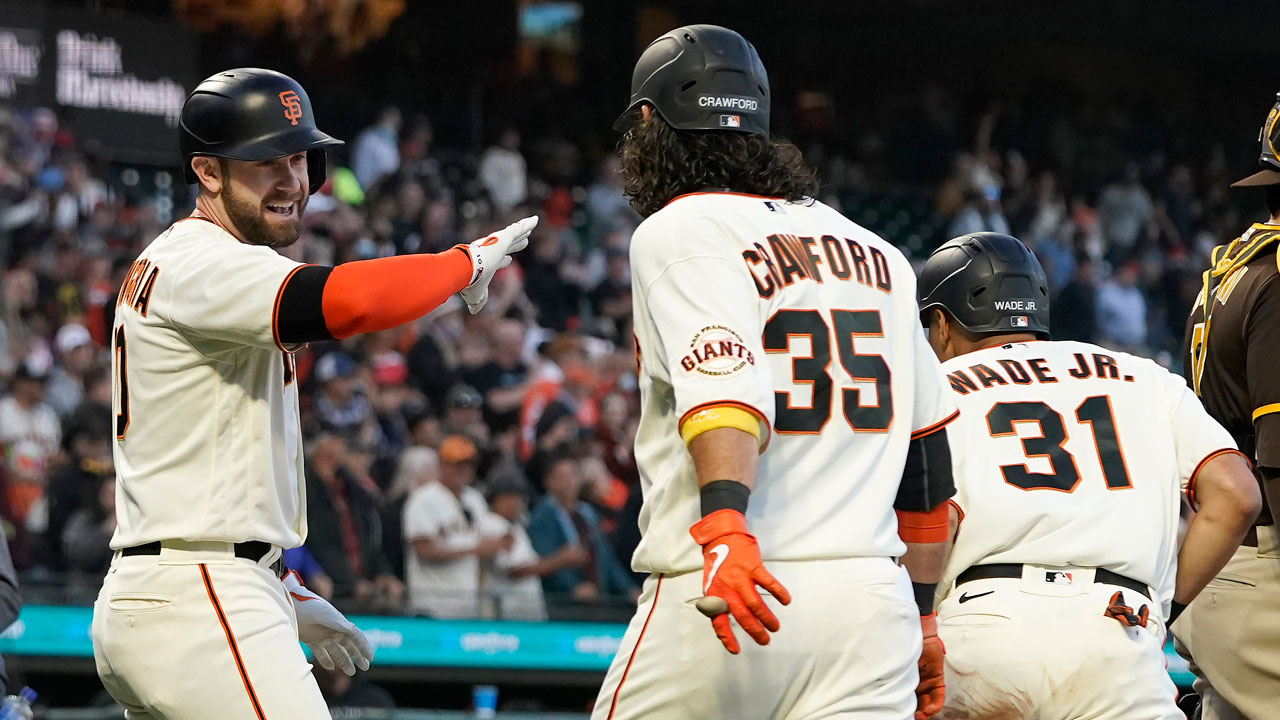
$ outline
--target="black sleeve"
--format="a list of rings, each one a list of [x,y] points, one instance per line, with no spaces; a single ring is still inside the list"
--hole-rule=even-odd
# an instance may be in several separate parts
[[[896,510],[904,512],[923,512],[931,510],[955,494],[951,457],[946,429],[944,427],[910,441],[906,461],[894,506]]]
[[[277,337],[282,345],[299,345],[311,342],[334,339],[327,329],[323,313],[323,290],[333,268],[308,264],[294,272],[281,292],[276,314]]]

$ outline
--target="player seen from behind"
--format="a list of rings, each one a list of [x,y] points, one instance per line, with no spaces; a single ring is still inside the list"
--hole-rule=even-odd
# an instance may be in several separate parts
[[[133,263],[120,290],[112,333],[118,526],[110,544],[117,551],[96,603],[91,630],[98,672],[109,693],[136,719],[219,717],[229,720],[330,717],[298,642],[303,640],[324,668],[367,669],[372,651],[360,631],[280,565],[282,549],[301,545],[307,535],[302,443],[293,352],[307,343],[386,329],[417,319],[459,291],[473,313],[484,305],[490,278],[524,245],[536,220],[530,217],[487,238],[434,255],[409,255],[323,267],[297,263],[275,252],[297,241],[308,198],[325,180],[325,150],[340,142],[317,130],[307,94],[294,80],[273,71],[242,67],[204,80],[187,99],[180,116],[181,148],[187,182],[200,185],[195,212],[158,236]]]
[[[706,24],[678,28],[653,42],[635,65],[630,106],[615,126],[625,132],[621,152],[626,191],[645,220],[632,238],[631,263],[642,411],[635,449],[644,498],[634,569],[648,574],[638,608],[600,691],[593,719],[660,718],[667,720],[854,718],[902,720],[941,706],[941,645],[929,638],[923,685],[918,682],[922,628],[932,626],[933,583],[940,572],[952,486],[945,427],[956,411],[918,322],[914,275],[906,259],[891,245],[814,199],[818,181],[793,144],[769,139],[770,90],[765,70],[753,47],[734,31]],[[907,572],[894,561],[905,553],[895,506],[918,568],[918,606]]]
[[[1182,720],[1162,650],[1171,608],[1189,602],[1226,562],[1259,510],[1260,497],[1247,461],[1180,378],[1149,360],[1080,342],[1049,342],[1047,282],[1038,260],[1019,240],[1003,234],[981,233],[955,238],[930,255],[919,280],[921,315],[962,415],[951,429],[959,525],[940,587],[949,590],[939,608],[939,633],[946,646],[947,705],[940,717],[951,720],[1008,717],[1035,719]],[[1184,500],[1196,511],[1179,549],[1179,519]]]

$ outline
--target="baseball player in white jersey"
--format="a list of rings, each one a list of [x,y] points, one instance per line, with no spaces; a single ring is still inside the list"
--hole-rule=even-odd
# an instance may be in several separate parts
[[[962,416],[950,428],[960,522],[939,588],[950,589],[939,608],[939,633],[946,646],[947,705],[940,717],[951,719],[1014,718],[1029,720],[1181,720],[1162,652],[1166,626],[1175,608],[1189,602],[1228,559],[1259,509],[1260,497],[1248,464],[1224,428],[1211,419],[1182,379],[1149,360],[1080,342],[1047,342],[1049,312],[1047,283],[1036,257],[1015,237],[979,232],[944,243],[925,263],[919,283],[921,313]],[[1179,519],[1184,500],[1197,511],[1179,550]]]
[[[811,198],[817,182],[793,145],[768,139],[768,81],[753,47],[730,29],[700,24],[677,29],[652,43],[636,64],[631,107],[624,115],[623,171],[632,205],[646,217],[630,245],[642,412],[635,448],[644,497],[634,569],[648,574],[637,609],[597,698],[593,720],[877,718],[903,720],[941,705],[941,647],[934,636],[922,663],[922,626],[932,626],[931,594],[940,569],[952,489],[945,426],[956,414],[917,319],[913,273],[905,258],[887,243]],[[899,535],[913,541],[912,554],[936,557],[935,577],[918,576],[923,592],[914,592],[908,572],[895,561],[907,549]]]
[[[305,642],[324,668],[367,669],[373,652],[360,631],[280,565],[281,549],[300,545],[306,537],[303,459],[292,351],[310,342],[384,329],[420,317],[459,290],[474,312],[484,303],[492,274],[526,244],[532,218],[485,239],[435,255],[413,255],[323,267],[295,263],[273,250],[296,242],[307,197],[325,181],[325,146],[339,143],[316,128],[309,100],[299,84],[274,71],[246,68],[217,74],[196,87],[181,113],[181,142],[187,181],[201,185],[194,215],[169,227],[135,260],[120,291],[113,329],[117,529],[110,544],[117,551],[96,603],[91,631],[99,676],[130,718],[317,718],[330,716],[298,642]]]

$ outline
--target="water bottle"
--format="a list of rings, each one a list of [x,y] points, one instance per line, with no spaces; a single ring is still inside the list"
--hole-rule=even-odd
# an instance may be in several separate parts
[[[0,720],[31,720],[34,716],[32,705],[38,693],[28,687],[23,687],[18,695],[10,695],[5,698],[0,708]]]

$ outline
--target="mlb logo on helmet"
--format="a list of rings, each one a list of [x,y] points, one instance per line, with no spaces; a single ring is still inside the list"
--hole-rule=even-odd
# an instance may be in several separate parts
[[[1025,328],[1029,326],[1029,321],[1027,316],[1011,316],[1010,321],[1013,328]]]
[[[720,127],[740,128],[741,124],[741,118],[737,115],[720,115]]]

